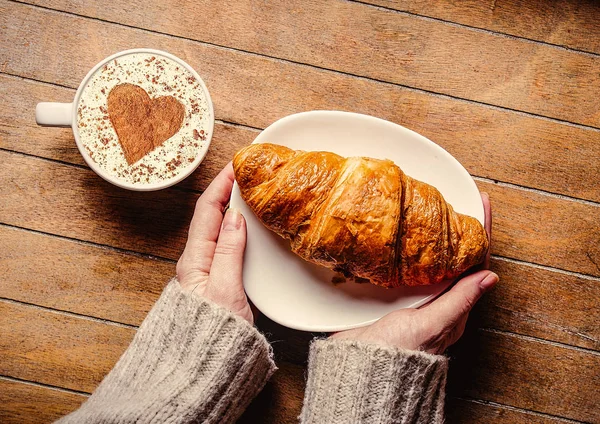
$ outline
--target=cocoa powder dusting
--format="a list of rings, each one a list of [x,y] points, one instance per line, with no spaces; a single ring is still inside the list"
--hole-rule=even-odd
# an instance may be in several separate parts
[[[194,161],[206,146],[207,135],[205,131],[208,124],[208,103],[194,76],[170,59],[139,53],[121,57],[106,64],[94,74],[84,89],[77,110],[77,129],[82,143],[89,157],[108,173],[126,182],[137,184],[146,184],[160,182],[176,176],[185,168]],[[107,99],[112,89],[119,83],[135,84],[145,90],[151,99],[169,96],[175,97],[184,106],[185,110],[182,126],[177,132],[158,147],[146,153],[134,163],[128,164],[113,125],[107,106]]]

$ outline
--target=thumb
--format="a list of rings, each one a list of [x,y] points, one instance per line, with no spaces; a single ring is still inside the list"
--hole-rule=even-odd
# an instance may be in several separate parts
[[[446,293],[434,301],[423,310],[428,314],[428,321],[433,323],[437,326],[441,326],[440,330],[454,326],[463,316],[469,313],[475,304],[485,292],[489,290],[498,282],[499,278],[495,273],[487,270],[483,270],[464,277],[457,283]]]
[[[211,292],[219,295],[219,297],[230,298],[242,289],[242,276],[243,258],[246,242],[246,232],[245,221],[240,212],[234,209],[229,209],[225,214],[218,238],[210,271],[210,279],[209,288]]]

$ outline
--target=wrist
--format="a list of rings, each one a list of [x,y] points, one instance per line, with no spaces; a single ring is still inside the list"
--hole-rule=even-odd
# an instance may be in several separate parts
[[[384,347],[416,351],[428,351],[424,348],[423,337],[426,333],[423,329],[421,320],[416,316],[417,310],[406,309],[393,312],[385,316],[378,321],[372,324],[367,326],[335,333],[330,336],[332,340],[342,340],[355,341]]]

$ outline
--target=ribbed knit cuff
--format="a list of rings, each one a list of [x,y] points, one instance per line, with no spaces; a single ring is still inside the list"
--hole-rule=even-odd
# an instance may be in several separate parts
[[[189,422],[220,423],[234,422],[263,387],[275,369],[271,347],[265,338],[248,322],[217,305],[196,295],[183,293],[178,282],[173,279],[169,284],[140,327],[131,344],[116,365],[85,404],[78,410],[62,419],[60,423],[130,422],[185,423]]]
[[[443,412],[447,366],[447,359],[443,356],[433,355],[417,351],[402,350],[358,342],[343,340],[328,339],[314,341],[310,349],[308,378],[304,403],[300,419],[302,423],[443,423]]]

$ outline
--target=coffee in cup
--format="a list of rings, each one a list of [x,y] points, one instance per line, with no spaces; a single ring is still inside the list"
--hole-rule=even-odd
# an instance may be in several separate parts
[[[138,49],[119,53],[104,60],[93,69],[84,80],[78,90],[73,104],[40,103],[36,110],[36,118],[40,124],[61,125],[55,114],[70,105],[71,123],[77,144],[86,162],[102,177],[119,186],[135,190],[154,190],[172,185],[189,175],[200,163],[208,150],[214,126],[214,118],[211,100],[203,81],[186,63],[167,53],[154,50]]]

